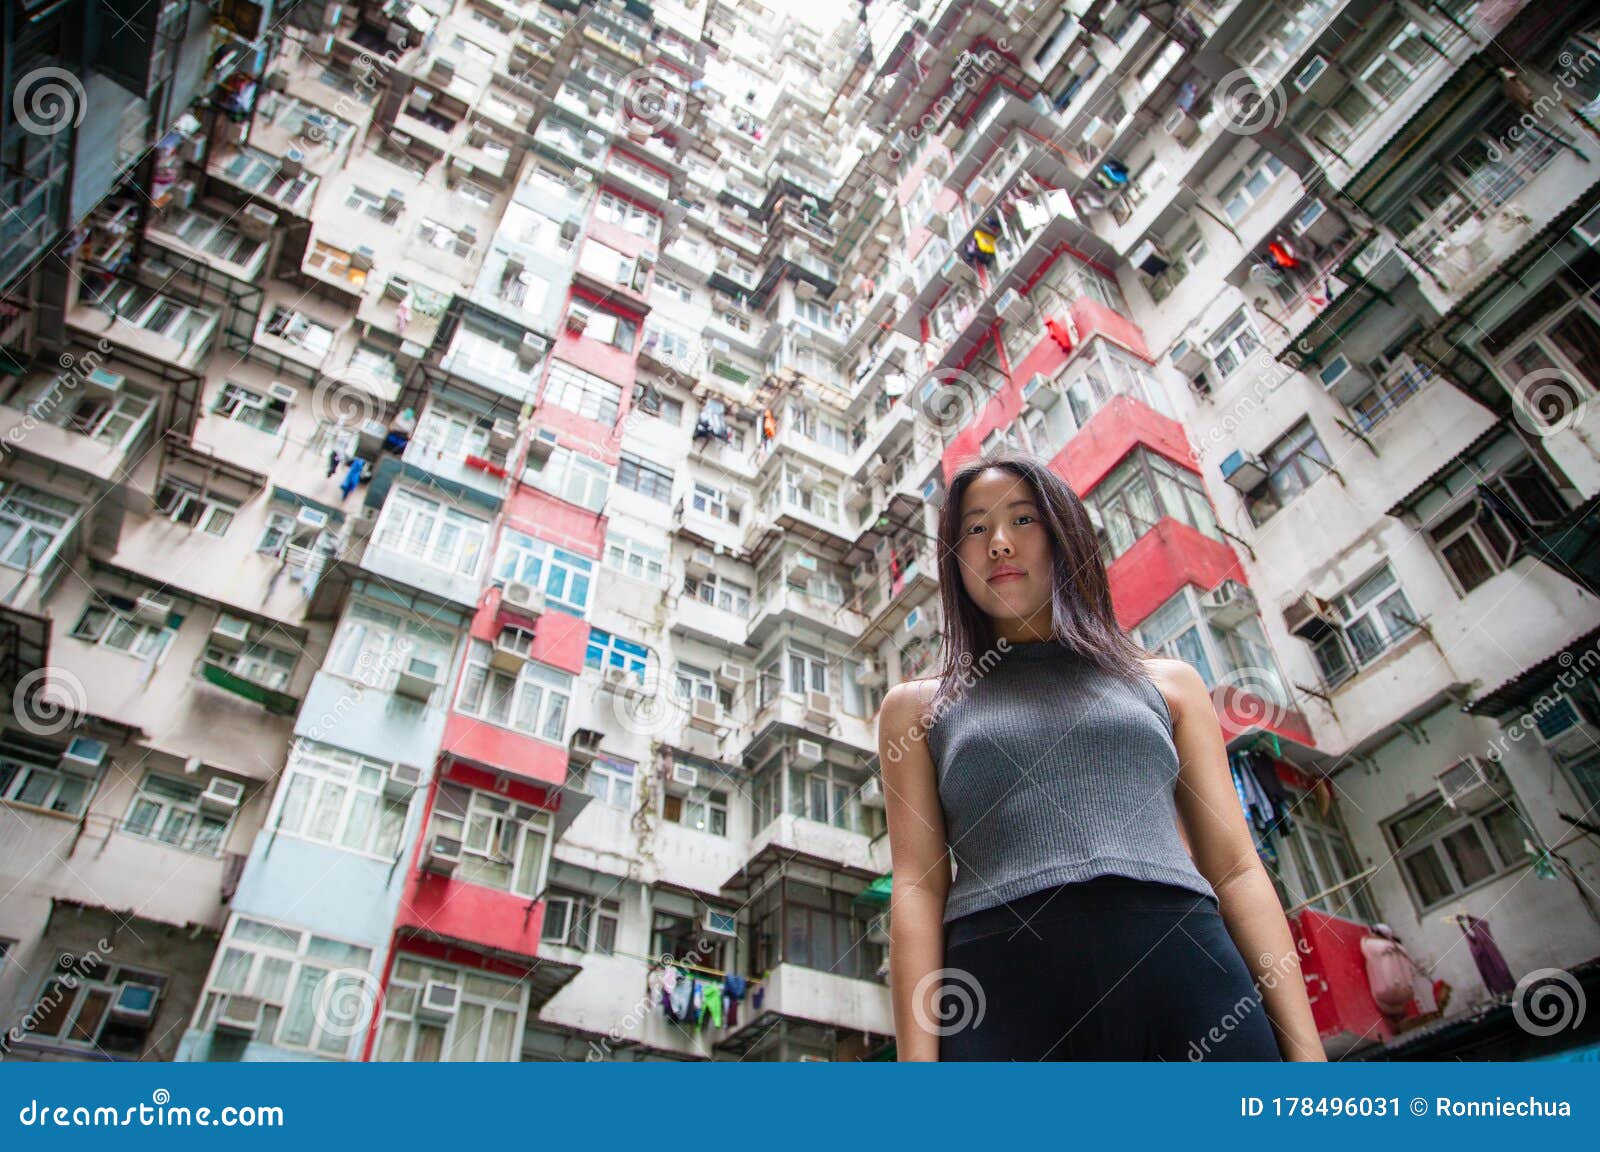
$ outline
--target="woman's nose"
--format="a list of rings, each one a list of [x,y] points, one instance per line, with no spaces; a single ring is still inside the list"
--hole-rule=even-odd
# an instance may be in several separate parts
[[[1012,548],[1008,540],[998,535],[991,537],[990,553],[992,558],[1002,555],[1012,555]]]

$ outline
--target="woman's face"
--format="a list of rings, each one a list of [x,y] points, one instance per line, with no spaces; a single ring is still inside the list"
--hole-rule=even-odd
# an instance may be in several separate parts
[[[1021,477],[1001,468],[986,468],[969,484],[962,497],[956,554],[965,590],[981,610],[997,620],[1032,618],[1050,604],[1052,591],[1053,547],[1030,483]]]

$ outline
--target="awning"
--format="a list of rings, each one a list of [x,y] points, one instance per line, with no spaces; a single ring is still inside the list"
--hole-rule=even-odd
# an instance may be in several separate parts
[[[1426,498],[1436,493],[1440,494],[1441,501],[1447,501],[1462,492],[1476,487],[1483,475],[1496,472],[1507,456],[1522,446],[1503,417],[1498,420],[1453,456],[1448,461],[1400,498],[1387,511],[1387,515],[1397,517],[1416,508]],[[1515,444],[1502,444],[1502,437],[1511,437]]]
[[[1600,637],[1599,627],[1569,642],[1566,646],[1478,697],[1465,706],[1464,711],[1472,715],[1497,716],[1526,705],[1541,695],[1558,674],[1576,665],[1585,669],[1591,660],[1584,655],[1593,650]]]
[[[892,872],[882,876],[875,880],[855,898],[855,903],[877,906],[887,906],[890,901],[892,886]]]
[[[1527,545],[1528,551],[1550,566],[1554,571],[1572,580],[1593,594],[1600,595],[1600,494],[1589,499],[1543,531]]]
[[[242,677],[217,664],[207,661],[202,664],[201,670],[202,678],[213,685],[262,705],[268,712],[279,715],[291,715],[297,710],[299,701],[285,693],[270,689]]]

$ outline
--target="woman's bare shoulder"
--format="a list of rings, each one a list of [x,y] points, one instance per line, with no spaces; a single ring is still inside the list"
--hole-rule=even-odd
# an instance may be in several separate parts
[[[880,714],[886,723],[902,729],[910,726],[912,721],[920,719],[938,684],[936,676],[901,681],[891,687],[885,696]]]
[[[1199,673],[1194,666],[1183,660],[1174,658],[1147,656],[1144,661],[1145,670],[1168,703],[1169,711],[1176,717],[1182,710],[1184,703],[1203,697],[1209,699],[1209,691]]]

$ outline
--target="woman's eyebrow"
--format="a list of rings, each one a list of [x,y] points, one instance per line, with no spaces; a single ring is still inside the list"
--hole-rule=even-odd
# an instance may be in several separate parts
[[[962,520],[964,521],[974,515],[980,514],[988,510],[982,506],[971,509],[963,515]],[[1020,505],[1031,505],[1035,502],[1027,497],[1009,502],[1008,507],[1016,507]]]

